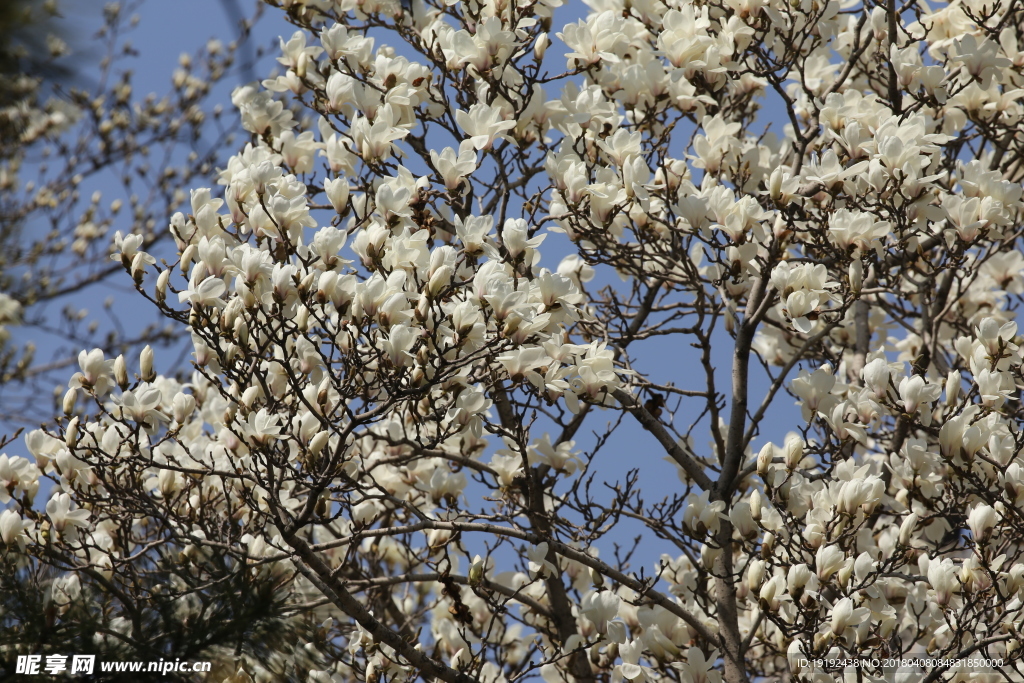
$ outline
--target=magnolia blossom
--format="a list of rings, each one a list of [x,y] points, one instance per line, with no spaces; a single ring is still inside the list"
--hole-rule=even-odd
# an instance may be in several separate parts
[[[32,528],[32,524],[23,519],[17,512],[11,509],[7,509],[2,513],[0,513],[0,539],[5,545],[10,546],[18,544],[24,547],[26,539],[25,531]]]
[[[998,516],[995,510],[991,506],[982,504],[975,507],[968,516],[968,525],[975,540],[980,544],[985,543],[989,538],[991,534],[992,528],[998,521]]]
[[[105,395],[113,385],[111,376],[115,360],[105,360],[102,350],[98,348],[88,352],[84,350],[79,353],[78,360],[81,371],[75,374],[70,381],[68,386],[73,389],[81,387],[98,395]]]
[[[608,622],[615,618],[618,614],[620,599],[617,595],[608,591],[592,593],[585,597],[581,603],[582,612],[596,627],[599,632],[605,632],[608,626]]]
[[[58,493],[46,505],[46,513],[57,532],[62,532],[65,528],[86,527],[90,514],[88,510],[79,509],[71,510],[72,501],[68,493]]]
[[[713,533],[718,530],[720,523],[720,515],[726,507],[723,501],[709,502],[710,492],[705,491],[694,500],[689,502],[683,514],[684,524],[700,535],[709,531]]]
[[[960,592],[960,586],[956,574],[956,568],[951,559],[947,558],[942,560],[934,560],[928,564],[927,578],[929,583],[935,591],[935,600],[941,606],[948,605],[954,594]]]
[[[862,607],[855,608],[854,604],[850,598],[842,598],[833,606],[830,627],[833,634],[840,636],[844,633],[847,627],[863,618],[870,611],[866,608]]]
[[[554,564],[547,558],[549,554],[549,545],[545,542],[542,543],[527,550],[527,557],[529,561],[530,570],[532,574],[543,577],[548,577],[557,574],[557,570]]]
[[[928,384],[923,377],[916,375],[911,377],[906,377],[901,380],[898,388],[905,410],[909,413],[917,412],[921,404],[929,403],[935,400],[940,396],[942,389],[941,385]]]

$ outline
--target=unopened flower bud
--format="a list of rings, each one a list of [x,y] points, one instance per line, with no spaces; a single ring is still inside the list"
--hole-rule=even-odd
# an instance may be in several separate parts
[[[251,386],[244,391],[239,401],[241,405],[250,410],[258,397],[260,391],[259,387]]]
[[[919,518],[916,513],[911,513],[902,523],[899,531],[898,540],[900,545],[909,546]]]
[[[180,393],[175,396],[172,403],[172,408],[173,418],[179,425],[184,423],[193,412],[196,404],[195,397],[189,394]]]
[[[778,239],[784,237],[789,231],[788,224],[780,212],[776,217],[776,218],[773,224],[773,235]]]
[[[328,375],[323,379],[318,387],[317,400],[318,403],[321,407],[326,406],[329,398],[330,382],[330,376]]]
[[[783,172],[781,167],[776,167],[769,176],[769,193],[772,201],[777,202],[782,198],[782,187],[784,179]]]
[[[801,563],[802,564],[793,565],[790,569],[787,576],[787,587],[788,591],[793,597],[798,598],[802,593],[809,580],[811,579],[812,573],[808,565]]]
[[[533,50],[535,58],[539,61],[543,60],[547,48],[550,41],[547,33],[542,33],[537,38],[534,45]]]
[[[302,278],[298,285],[298,292],[303,299],[312,289],[317,280],[317,271],[310,271]]]
[[[415,311],[416,319],[421,322],[426,321],[430,313],[430,302],[427,296],[423,295],[420,295]]]
[[[67,389],[64,395],[62,402],[62,408],[64,416],[70,416],[74,411],[77,399],[77,389]]]
[[[770,441],[762,447],[757,457],[757,471],[758,475],[764,478],[768,472],[774,458],[774,446]]]
[[[193,341],[196,360],[196,364],[202,367],[206,366],[211,360],[212,352],[210,348],[203,340],[194,337]]]
[[[765,562],[761,560],[755,559],[750,562],[747,572],[747,585],[751,592],[759,591],[762,582],[765,574]]]
[[[65,436],[65,442],[69,449],[73,449],[77,446],[79,433],[79,418],[76,416],[70,420],[66,429]]]
[[[761,519],[763,499],[759,490],[755,489],[751,494],[749,504],[752,518],[757,522]]]
[[[953,370],[948,373],[944,389],[946,395],[945,402],[947,406],[952,406],[956,404],[961,390],[961,374],[958,370]]]
[[[797,437],[787,440],[785,444],[785,460],[787,469],[791,471],[796,469],[803,458],[803,449],[804,445],[802,439]]]
[[[179,265],[183,275],[187,277],[193,259],[196,252],[196,246],[190,244],[182,251]]]
[[[723,552],[721,547],[716,548],[703,543],[700,550],[701,561],[705,569],[711,571],[714,567],[715,562]]]
[[[126,364],[123,354],[118,356],[115,360],[113,368],[115,380],[120,389],[124,391],[129,387],[129,381]]]
[[[305,306],[300,305],[294,318],[294,321],[299,330],[304,333],[308,331],[309,309]]]
[[[971,531],[975,543],[979,545],[987,542],[991,536],[993,527],[998,523],[999,515],[993,507],[986,504],[982,504],[975,507],[968,516],[968,526]]]
[[[234,328],[234,335],[239,347],[248,348],[249,344],[249,329],[246,321],[241,318],[235,319]]]
[[[484,560],[478,555],[476,555],[469,569],[468,576],[469,582],[471,586],[478,586],[482,581],[484,574]]]
[[[769,580],[762,586],[759,592],[758,599],[759,604],[762,610],[774,612],[778,610],[781,604],[778,594],[780,589],[785,587],[784,580],[780,581],[782,577],[778,577]]]
[[[848,271],[849,281],[851,291],[856,294],[861,291],[863,284],[863,263],[859,260],[855,260],[851,262]]]
[[[151,346],[147,345],[143,349],[140,355],[140,374],[144,382],[152,382],[156,377],[153,367],[154,354]]]
[[[854,560],[850,557],[839,571],[837,575],[840,585],[845,588],[849,583],[853,573],[855,564]]]
[[[313,436],[308,445],[308,450],[314,455],[319,455],[319,454],[327,444],[329,437],[329,432],[325,430],[319,432]]]
[[[330,203],[337,213],[341,214],[346,211],[350,190],[347,180],[343,178],[337,178],[335,179],[328,179],[324,181],[325,192]]]
[[[165,301],[170,274],[170,269],[161,271],[158,277],[156,283],[155,291],[156,295],[156,299],[158,303],[162,303]]]
[[[442,290],[450,285],[452,273],[453,273],[451,266],[445,265],[436,270],[429,279],[427,291],[431,297],[436,297]]]

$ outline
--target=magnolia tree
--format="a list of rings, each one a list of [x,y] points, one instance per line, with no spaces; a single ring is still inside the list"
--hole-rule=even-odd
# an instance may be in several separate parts
[[[76,25],[50,16],[58,12],[57,1],[9,0],[0,13],[0,231],[0,429],[37,426],[51,418],[63,392],[50,394],[58,378],[64,385],[79,349],[99,347],[114,355],[123,351],[135,357],[146,344],[165,347],[183,335],[151,314],[125,315],[102,287],[123,274],[119,263],[110,260],[112,234],[118,230],[138,235],[147,249],[165,255],[170,251],[169,218],[187,198],[190,186],[213,181],[215,166],[230,156],[225,146],[240,129],[235,117],[224,116],[210,101],[219,83],[236,78],[259,53],[247,36],[256,16],[243,20],[237,40],[210,40],[201,51],[182,53],[179,63],[165,73],[136,75],[138,49],[131,46],[141,1],[107,3],[101,14],[80,10]],[[80,56],[57,34],[45,35],[45,29],[81,34],[84,25],[95,24],[98,32],[79,37],[78,44],[92,37],[98,64],[89,59],[89,48]],[[144,87],[157,82],[168,91],[160,95],[140,89],[140,79]],[[28,19],[8,27],[8,14]],[[42,34],[32,43],[33,31]]]
[[[1019,338],[1012,317],[1024,284],[1021,230],[1023,13],[1014,3],[888,4],[761,0],[593,1],[588,17],[556,31],[552,17],[560,1],[428,2],[293,0],[285,9],[298,30],[281,44],[280,72],[232,96],[251,140],[224,166],[216,189],[195,189],[188,211],[173,216],[176,262],[156,262],[139,234],[118,235],[116,257],[140,296],[192,338],[191,376],[158,376],[150,348],[135,363],[85,349],[65,397],[60,427],[27,435],[27,454],[0,457],[0,549],[20,567],[53,566],[63,572],[51,591],[58,618],[88,612],[90,590],[112,597],[96,619],[99,637],[144,643],[153,612],[172,613],[186,626],[217,617],[217,598],[245,586],[279,614],[316,627],[259,663],[235,648],[229,680],[393,681],[616,681],[893,680],[896,671],[927,680],[1020,680],[1024,531]],[[651,503],[635,470],[607,487],[596,456],[622,429],[643,435],[645,467],[679,479],[666,498]],[[697,370],[674,382],[672,362],[634,366],[644,349],[669,343]],[[756,113],[782,111],[784,135],[767,134]],[[625,541],[625,528],[662,539],[659,550]]]
[[[114,232],[133,230],[151,252],[167,257],[175,246],[169,232],[169,219],[187,198],[189,186],[216,181],[215,167],[230,157],[229,140],[242,128],[236,115],[222,116],[211,100],[262,54],[247,33],[259,14],[255,5],[237,7],[253,15],[240,24],[237,40],[211,41],[200,51],[183,55],[166,73],[152,67],[159,62],[145,45],[149,73],[135,78],[137,32],[133,31],[141,1],[86,8],[35,0],[0,2],[0,451],[17,436],[18,428],[53,420],[79,349],[101,346],[105,353],[136,358],[143,347],[175,344],[174,357],[188,336],[182,328],[161,323],[158,311],[134,304],[122,309],[106,297],[110,285],[123,290],[123,267],[110,257]],[[62,600],[66,566],[29,562],[0,542],[0,679],[15,675],[18,655],[93,653],[109,659],[188,657],[216,646],[234,648],[243,631],[248,655],[264,659],[280,648],[282,636],[298,637],[297,623],[258,599],[258,588],[236,581],[206,606],[211,617],[200,623],[147,602],[144,641],[93,637],[106,630],[108,612],[117,608],[118,600],[85,574],[75,575],[76,587],[87,595],[68,606]],[[0,455],[0,515],[6,507],[22,464]],[[139,579],[148,586],[166,583],[168,572],[157,568]],[[92,48],[74,56],[60,34],[79,46],[92,37]],[[73,33],[68,19],[52,16],[60,9],[77,9]],[[44,482],[41,495],[33,494],[42,510],[51,491]],[[145,87],[165,87],[166,95],[147,94]],[[99,30],[94,36],[82,29],[91,24]],[[196,45],[187,36],[178,47]]]

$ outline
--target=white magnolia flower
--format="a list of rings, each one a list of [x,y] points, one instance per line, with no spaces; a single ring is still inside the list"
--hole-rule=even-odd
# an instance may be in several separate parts
[[[589,592],[581,603],[582,614],[595,625],[598,631],[602,633],[606,632],[608,623],[618,616],[619,605],[621,601],[620,597],[610,591]]]
[[[837,636],[842,636],[847,627],[860,622],[869,613],[869,609],[865,607],[855,607],[853,601],[849,597],[840,599],[832,608],[830,626],[831,632]]]
[[[189,288],[179,293],[179,302],[187,301],[197,306],[208,306],[216,308],[223,308],[225,303],[220,297],[226,292],[226,285],[222,279],[215,277],[204,278],[201,282],[190,282]]]
[[[114,385],[112,377],[115,360],[105,360],[102,350],[97,348],[87,352],[83,350],[79,353],[78,360],[81,371],[75,374],[69,383],[69,388],[84,388],[88,391],[92,391],[101,396],[107,393]]]
[[[998,523],[999,517],[996,511],[990,506],[986,504],[981,504],[974,507],[968,515],[968,525],[974,538],[976,543],[980,545],[985,543],[991,535],[993,527]]]
[[[0,540],[7,546],[12,546],[18,544],[24,548],[27,539],[25,532],[32,529],[33,525],[30,521],[24,520],[18,513],[11,509],[6,509],[0,515]]]
[[[511,140],[504,131],[515,128],[516,120],[503,120],[501,109],[480,103],[472,105],[468,113],[461,110],[455,111],[455,117],[458,124],[468,135],[468,140],[475,149],[485,151],[490,149],[496,139]]]
[[[927,577],[929,583],[934,591],[936,603],[941,606],[949,605],[953,595],[960,592],[960,586],[957,576],[956,569],[952,559],[946,558],[941,560],[937,559],[931,561],[928,566]]]
[[[526,553],[531,574],[537,577],[548,577],[557,576],[558,572],[555,565],[547,559],[549,552],[549,548],[548,543],[543,542],[535,546],[528,548]]]
[[[912,414],[918,411],[922,404],[929,404],[938,399],[942,392],[942,386],[937,384],[931,384],[918,374],[908,377],[904,377],[900,382],[898,389],[905,412]]]
[[[280,424],[280,418],[276,415],[270,414],[265,408],[261,408],[259,411],[249,414],[245,422],[242,426],[245,434],[250,437],[257,443],[261,444],[281,438],[281,434],[282,428]]]
[[[79,509],[71,510],[72,501],[70,495],[66,493],[58,493],[49,500],[46,506],[46,512],[55,530],[62,532],[68,527],[83,527],[87,525],[90,514],[89,510]]]

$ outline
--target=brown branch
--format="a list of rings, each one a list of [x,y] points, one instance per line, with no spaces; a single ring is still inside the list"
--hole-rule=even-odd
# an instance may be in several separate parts
[[[437,678],[448,683],[475,683],[473,678],[429,657],[375,618],[363,604],[358,601],[332,573],[330,569],[308,544],[282,525],[283,538],[296,552],[296,569],[337,607],[367,630],[375,640],[386,644],[427,677]]]
[[[704,467],[684,451],[664,425],[629,394],[624,389],[616,389],[611,393],[623,406],[626,410],[632,414],[642,426],[654,436],[668,454],[687,474],[693,481],[705,491],[711,491],[713,483],[704,471]]]

